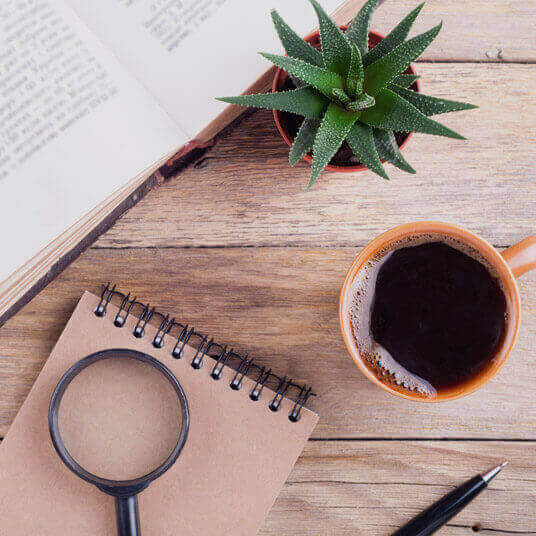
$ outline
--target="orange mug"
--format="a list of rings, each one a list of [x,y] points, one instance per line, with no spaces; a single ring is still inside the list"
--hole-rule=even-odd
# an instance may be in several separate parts
[[[474,392],[494,377],[504,364],[514,346],[518,335],[520,319],[520,298],[516,278],[536,267],[536,234],[527,238],[500,253],[490,244],[480,237],[460,227],[446,223],[431,221],[422,221],[402,225],[389,230],[376,238],[363,249],[355,259],[349,269],[341,289],[339,303],[339,321],[342,335],[349,353],[361,371],[373,382],[390,393],[403,398],[426,402],[436,402],[456,399]],[[352,284],[356,276],[369,260],[373,258],[392,243],[413,236],[429,233],[451,237],[473,248],[481,254],[496,271],[502,282],[507,302],[508,320],[504,339],[489,367],[479,375],[432,398],[425,398],[381,381],[367,365],[366,360],[361,356],[355,341],[350,320],[350,310],[353,298],[352,291]]]

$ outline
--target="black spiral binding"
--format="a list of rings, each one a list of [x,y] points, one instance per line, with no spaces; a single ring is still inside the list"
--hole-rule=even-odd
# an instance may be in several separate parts
[[[116,289],[116,285],[107,284],[103,288],[99,302],[93,313],[99,317],[105,317],[108,306],[114,297],[120,298],[119,309],[114,318],[113,325],[119,328],[123,328],[129,315],[133,314],[137,319],[132,335],[137,338],[143,337],[148,323],[153,319],[158,319],[157,330],[152,342],[156,349],[162,348],[166,337],[173,337],[176,341],[171,353],[172,358],[182,359],[184,348],[188,344],[197,350],[190,364],[195,369],[199,369],[203,366],[205,357],[210,357],[215,360],[210,373],[211,378],[217,381],[221,379],[223,369],[227,366],[236,371],[229,387],[234,390],[241,390],[242,380],[246,375],[255,379],[255,384],[248,397],[253,401],[259,401],[264,387],[269,383],[275,394],[268,406],[273,413],[279,411],[282,399],[287,398],[295,402],[288,417],[291,422],[299,422],[302,409],[310,398],[316,396],[309,387],[294,382],[286,376],[282,378],[263,366],[258,365],[247,356],[242,356],[226,346],[221,345],[206,337],[187,325],[178,322],[147,304],[138,301],[136,297],[131,298],[130,293],[126,294]],[[294,397],[289,396],[293,391]]]

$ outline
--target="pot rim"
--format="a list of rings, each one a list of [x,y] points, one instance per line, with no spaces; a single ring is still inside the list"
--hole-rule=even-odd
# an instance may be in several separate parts
[[[518,337],[521,318],[520,297],[517,281],[508,264],[498,250],[483,238],[458,225],[437,221],[417,221],[392,228],[373,239],[354,259],[346,274],[339,296],[339,326],[348,352],[357,366],[368,379],[389,393],[398,397],[418,402],[433,403],[454,400],[471,394],[485,385],[499,372],[509,357]],[[351,298],[351,287],[356,275],[366,262],[382,249],[394,241],[407,236],[426,232],[444,234],[458,239],[477,250],[497,270],[506,297],[509,317],[505,335],[500,348],[493,359],[493,363],[487,370],[476,377],[432,399],[415,396],[409,393],[397,390],[385,383],[381,382],[365,363],[356,346],[349,319],[348,309]]]
[[[292,148],[293,139],[289,134],[281,118],[279,110],[273,110],[274,121],[279,132],[288,146]],[[334,171],[346,173],[369,170],[364,164],[361,163],[356,165],[344,166],[332,164],[328,164],[324,169],[328,171]],[[288,77],[288,73],[281,68],[277,68],[274,77],[272,85],[272,93],[278,92],[280,87],[282,86]],[[400,151],[404,148],[414,133],[410,131],[399,146]],[[305,36],[304,40],[309,42],[319,35],[319,31],[317,30]],[[373,31],[369,31],[369,41],[371,37],[378,40],[384,39],[383,35]],[[304,154],[301,159],[311,164],[313,158],[308,154]],[[414,82],[417,86],[417,91],[421,93],[419,78]],[[415,76],[417,73],[412,64],[408,68]],[[348,25],[341,25],[340,27],[344,32],[348,27]],[[383,164],[386,159],[380,159]]]

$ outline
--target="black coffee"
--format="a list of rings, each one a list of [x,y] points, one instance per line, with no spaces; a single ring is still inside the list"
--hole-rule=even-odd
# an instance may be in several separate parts
[[[488,367],[503,339],[506,327],[507,302],[500,284],[485,265],[469,255],[441,241],[422,243],[418,245],[396,249],[385,254],[370,266],[366,280],[356,294],[353,324],[356,340],[371,364],[383,376],[390,378],[399,386],[431,396],[459,385],[480,374]],[[369,314],[368,320],[356,318],[356,314]]]

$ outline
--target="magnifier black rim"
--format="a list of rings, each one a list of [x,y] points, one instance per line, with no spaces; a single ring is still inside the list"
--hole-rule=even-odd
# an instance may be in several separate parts
[[[134,350],[122,348],[100,351],[87,356],[76,363],[63,375],[53,392],[49,408],[48,421],[50,434],[53,445],[61,460],[71,471],[84,480],[97,486],[107,492],[113,494],[116,489],[119,495],[122,489],[142,489],[165,472],[174,464],[181,452],[188,436],[190,420],[188,403],[182,387],[171,371],[161,362],[147,354]],[[114,480],[102,478],[87,471],[79,464],[75,460],[64,445],[58,425],[58,413],[63,394],[73,379],[83,370],[95,362],[115,358],[129,358],[150,364],[164,375],[171,384],[177,394],[180,403],[182,416],[182,427],[176,443],[170,454],[163,463],[152,471],[135,479],[125,480]]]

